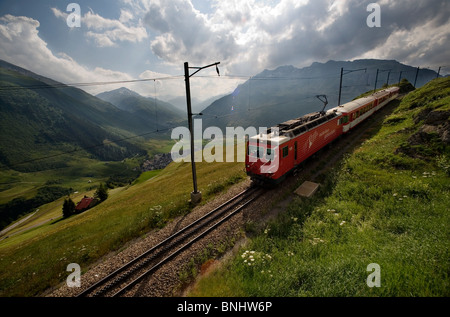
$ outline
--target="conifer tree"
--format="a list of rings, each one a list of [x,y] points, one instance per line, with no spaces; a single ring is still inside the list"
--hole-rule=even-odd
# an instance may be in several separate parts
[[[69,197],[64,200],[64,201],[62,210],[64,219],[69,217],[75,213],[75,204],[71,198]]]
[[[107,187],[102,183],[101,183],[96,191],[94,197],[98,199],[99,199],[100,202],[102,202],[108,198]]]

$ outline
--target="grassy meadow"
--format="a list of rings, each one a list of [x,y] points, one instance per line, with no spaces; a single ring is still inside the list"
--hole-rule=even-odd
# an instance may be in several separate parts
[[[90,210],[62,220],[62,200],[42,206],[39,210],[49,218],[56,217],[51,221],[0,241],[0,296],[38,296],[47,289],[65,281],[69,273],[66,269],[69,263],[78,263],[84,273],[92,263],[108,253],[118,251],[129,241],[145,234],[154,229],[160,228],[177,216],[188,213],[192,208],[188,203],[193,186],[190,163],[171,163],[163,171],[153,171],[144,173],[131,185],[110,190],[108,199]],[[197,163],[198,188],[203,194],[204,202],[213,197],[216,193],[245,178],[244,163]],[[87,192],[80,192],[80,199]]]
[[[209,274],[200,278],[187,296],[255,296],[324,297],[345,296],[351,297],[382,296],[387,297],[434,296],[445,297],[450,295],[449,279],[450,215],[450,148],[440,140],[436,132],[430,132],[428,141],[421,144],[411,144],[410,137],[421,129],[425,120],[420,116],[426,111],[450,111],[450,78],[435,80],[406,96],[390,116],[385,119],[380,129],[330,171],[321,177],[319,191],[310,199],[295,197],[283,213],[259,232],[249,234],[248,242],[229,260]],[[367,280],[374,281],[369,275],[375,272],[369,267],[373,263],[379,264],[379,287],[369,287]],[[412,148],[415,155],[405,155],[403,150]]]

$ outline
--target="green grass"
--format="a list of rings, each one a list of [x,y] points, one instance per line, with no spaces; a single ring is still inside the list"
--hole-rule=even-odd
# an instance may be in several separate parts
[[[161,170],[153,170],[151,171],[143,172],[133,183],[134,185],[142,183],[154,177],[155,177],[160,174]]]
[[[449,296],[450,198],[450,184],[448,172],[448,144],[439,155],[435,155],[435,144],[424,144],[424,148],[429,150],[430,156],[425,159],[412,158],[403,154],[395,154],[398,147],[406,145],[411,134],[418,130],[422,123],[414,120],[419,112],[428,107],[440,112],[449,108],[450,79],[436,80],[406,96],[391,116],[386,119],[377,134],[365,142],[322,179],[320,189],[312,199],[295,198],[281,215],[240,249],[234,258],[215,271],[199,280],[189,295],[196,296],[381,296],[389,297],[412,296]],[[379,264],[381,287],[369,287],[366,282],[369,274],[366,267],[373,262]]]
[[[143,159],[143,157],[138,156],[117,162],[104,162],[96,160],[86,156],[81,153],[76,153],[66,160],[66,167],[27,173],[10,170],[4,170],[0,171],[0,205],[3,205],[15,199],[20,198],[28,200],[35,198],[39,191],[49,186],[66,188],[68,192],[85,192],[95,188],[101,183],[106,183],[110,180],[121,179],[127,180],[137,176],[139,174],[133,170],[138,167]],[[21,213],[16,213],[16,220],[12,218],[7,222],[6,215],[3,215],[0,228],[6,225],[8,226],[17,220],[40,207],[36,205],[36,208],[28,209],[23,209]]]
[[[114,189],[107,200],[86,212],[66,219],[57,218],[45,224],[0,241],[0,296],[37,296],[47,289],[64,281],[68,275],[66,268],[69,263],[79,263],[83,273],[96,261],[109,252],[120,250],[124,244],[151,231],[162,227],[177,216],[188,213],[192,207],[188,202],[192,188],[191,163],[172,163],[162,171],[146,173],[139,178],[135,185]],[[244,163],[197,163],[198,189],[203,192],[203,203],[214,196],[218,192],[245,178]],[[62,200],[58,208],[58,202],[42,207],[50,214],[56,215],[58,210],[62,208]],[[158,173],[156,177],[151,176]]]

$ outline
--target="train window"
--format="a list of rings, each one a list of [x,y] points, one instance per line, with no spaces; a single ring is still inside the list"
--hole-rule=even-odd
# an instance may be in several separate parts
[[[266,159],[269,161],[273,160],[275,156],[275,151],[270,148],[267,148],[266,155]]]
[[[248,148],[248,155],[250,156],[257,157],[259,158],[263,156],[265,151],[265,148],[261,147],[253,146],[255,145],[250,145]]]
[[[283,150],[283,158],[288,156],[289,150],[288,151],[288,146],[284,146],[286,147],[283,147],[282,152]]]
[[[344,116],[339,120],[339,124],[343,124],[348,123],[349,119],[348,115],[345,116]]]
[[[250,145],[248,148],[248,154],[249,156],[258,157],[258,148],[259,147]]]
[[[265,148],[263,147],[259,147],[258,150],[258,157],[260,158],[264,157],[265,152]]]

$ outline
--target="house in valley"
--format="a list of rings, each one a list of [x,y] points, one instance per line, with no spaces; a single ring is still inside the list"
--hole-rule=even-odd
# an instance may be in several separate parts
[[[76,205],[75,210],[76,213],[80,213],[85,211],[93,207],[98,203],[97,199],[90,197],[84,196],[84,198]]]

